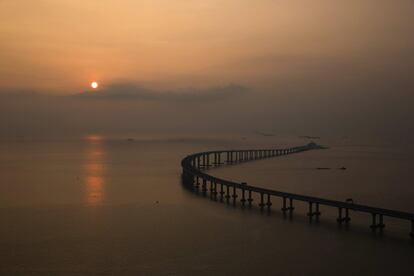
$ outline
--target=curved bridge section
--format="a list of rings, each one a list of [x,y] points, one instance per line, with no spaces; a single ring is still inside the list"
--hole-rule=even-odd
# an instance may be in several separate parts
[[[390,217],[405,220],[409,222],[411,226],[410,236],[414,239],[414,214],[405,212],[356,204],[349,201],[339,201],[322,198],[267,189],[242,183],[238,183],[212,176],[206,173],[207,169],[220,166],[227,164],[234,164],[279,156],[284,155],[298,153],[305,151],[324,148],[313,143],[307,145],[281,149],[262,149],[240,150],[213,151],[196,153],[188,156],[181,160],[183,184],[193,189],[200,190],[205,194],[210,193],[211,197],[225,199],[228,203],[231,199],[235,205],[239,197],[242,206],[252,206],[254,200],[259,200],[258,206],[263,210],[265,208],[270,209],[272,205],[272,199],[277,198],[281,198],[281,210],[285,213],[287,212],[292,213],[294,209],[294,201],[301,201],[308,204],[308,210],[307,214],[310,220],[318,220],[321,214],[320,210],[320,206],[324,206],[338,209],[337,222],[347,224],[351,221],[350,211],[367,213],[371,215],[372,221],[370,226],[373,231],[379,230],[382,231],[385,226],[384,221],[384,217]]]

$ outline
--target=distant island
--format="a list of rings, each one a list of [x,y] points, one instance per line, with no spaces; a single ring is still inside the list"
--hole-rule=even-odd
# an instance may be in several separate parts
[[[312,139],[319,139],[322,137],[316,136],[299,136],[299,138]]]

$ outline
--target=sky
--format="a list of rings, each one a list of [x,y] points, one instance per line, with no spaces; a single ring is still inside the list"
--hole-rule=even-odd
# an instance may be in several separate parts
[[[169,127],[172,119],[185,121],[188,115],[182,111],[182,106],[191,104],[196,110],[208,110],[212,106],[222,113],[212,115],[217,129],[280,129],[276,125],[280,123],[284,131],[341,132],[359,131],[391,136],[412,134],[407,124],[414,115],[412,110],[414,81],[414,0],[347,0],[257,0],[116,0],[0,0],[0,95],[3,118],[0,123],[6,124],[18,134],[37,127],[48,118],[56,105],[67,111],[59,116],[77,125],[82,124],[96,116],[82,131],[101,125],[110,129],[112,120],[119,115],[119,110],[140,110],[132,118],[148,117],[146,124],[156,129]],[[73,95],[91,93],[89,86],[92,81],[99,81],[100,89],[92,93],[110,94],[97,101]],[[70,112],[83,108],[90,115],[85,120]],[[200,126],[189,121],[179,127],[186,128]],[[226,118],[226,104],[236,119]],[[30,120],[22,119],[27,114]],[[242,109],[250,110],[247,115]]]

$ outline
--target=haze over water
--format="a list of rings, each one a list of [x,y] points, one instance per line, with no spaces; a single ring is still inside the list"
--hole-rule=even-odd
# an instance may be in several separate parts
[[[287,135],[266,138],[256,134],[217,134],[207,138],[191,136],[174,137],[139,135],[132,136],[135,140],[129,142],[126,138],[90,135],[77,139],[22,141],[2,141],[0,145],[2,173],[0,177],[1,259],[1,275],[81,275],[194,274],[244,274],[251,273],[278,274],[380,274],[397,273],[409,276],[413,247],[407,234],[408,224],[386,219],[387,227],[382,237],[371,235],[368,216],[351,213],[352,221],[349,229],[336,227],[336,211],[321,208],[322,215],[320,224],[309,224],[306,217],[307,205],[297,204],[292,220],[284,219],[280,210],[280,200],[274,199],[271,214],[262,213],[256,208],[246,210],[214,201],[186,190],[180,182],[180,160],[187,154],[204,150],[226,148],[279,147],[304,144],[309,140]],[[413,198],[414,190],[409,180],[412,151],[404,151],[397,145],[384,144],[370,145],[349,139],[320,139],[321,144],[328,144],[332,149],[308,152],[211,170],[211,174],[273,189],[343,200],[351,196],[356,202],[414,212]],[[318,167],[343,167],[348,170],[314,170]],[[394,189],[397,182],[399,190]]]

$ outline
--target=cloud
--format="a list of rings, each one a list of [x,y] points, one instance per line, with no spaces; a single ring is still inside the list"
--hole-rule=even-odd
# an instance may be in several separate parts
[[[190,89],[175,91],[161,91],[149,89],[133,83],[125,82],[121,83],[115,83],[96,91],[86,91],[70,97],[88,99],[122,100],[138,100],[149,101],[172,102],[206,102],[223,100],[241,96],[250,90],[246,87],[241,85],[233,84],[222,86],[218,86],[201,89]]]

